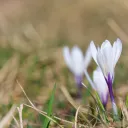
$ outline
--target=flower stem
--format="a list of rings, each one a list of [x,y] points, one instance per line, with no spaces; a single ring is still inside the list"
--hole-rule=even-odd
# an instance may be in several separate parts
[[[118,113],[117,108],[115,101],[113,92],[112,87],[113,83],[111,78],[109,73],[108,75],[108,79],[106,79],[107,84],[108,86],[110,97],[112,104],[112,105],[114,116],[118,117]]]
[[[83,76],[75,76],[75,79],[77,87],[77,94],[78,98],[81,98],[82,96],[82,91],[83,85],[82,84]]]

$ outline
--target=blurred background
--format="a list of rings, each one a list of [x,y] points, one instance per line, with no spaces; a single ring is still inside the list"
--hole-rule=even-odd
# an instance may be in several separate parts
[[[0,107],[3,115],[5,114],[12,104],[18,104],[26,101],[22,91],[16,81],[18,80],[25,90],[27,94],[33,102],[39,105],[43,106],[47,100],[52,89],[56,82],[57,86],[56,94],[60,98],[55,100],[59,102],[66,100],[58,86],[62,86],[60,85],[68,86],[71,93],[74,92],[74,83],[72,74],[68,70],[64,62],[62,54],[62,48],[66,45],[70,47],[77,45],[85,52],[91,40],[93,40],[97,45],[102,43],[106,39],[110,40],[112,43],[118,38],[122,39],[123,45],[123,52],[119,61],[116,67],[115,83],[116,93],[121,96],[127,95],[128,87],[128,65],[128,56],[127,58],[128,50],[128,1],[126,0],[58,0],[0,0]],[[89,72],[92,73],[92,70],[95,69],[95,63],[89,67]],[[6,109],[2,110],[3,106],[10,106]]]

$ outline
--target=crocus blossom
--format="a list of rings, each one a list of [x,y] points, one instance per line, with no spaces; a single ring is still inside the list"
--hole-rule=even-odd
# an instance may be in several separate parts
[[[83,81],[84,68],[85,70],[88,66],[90,62],[92,57],[91,58],[91,54],[89,48],[87,50],[85,54],[85,57],[83,54],[81,50],[78,46],[74,46],[71,51],[70,51],[68,47],[67,46],[63,48],[63,54],[65,61],[67,65],[70,70],[74,75],[76,83],[80,89],[82,86],[81,82]]]
[[[86,68],[84,72],[87,79],[92,87],[98,94],[105,109],[107,104],[108,99],[108,95],[109,91],[108,93],[108,87],[102,72],[100,68],[98,67],[97,66],[96,70],[93,71],[93,81],[89,75],[87,69],[86,71]]]
[[[87,68],[91,60],[91,54],[89,48],[88,48],[86,53],[85,56],[85,58],[80,48],[76,46],[73,47],[71,51],[71,53],[68,47],[67,46],[63,48],[63,55],[66,63],[69,68],[72,72],[72,73],[76,75],[80,75],[84,73],[84,69]]]
[[[92,55],[93,58],[98,65],[98,67],[99,65],[106,79],[108,79],[109,74],[110,76],[111,77],[109,78],[114,79],[114,69],[117,62],[121,54],[122,50],[122,44],[120,39],[117,39],[114,43],[112,47],[111,43],[107,40],[106,40],[102,43],[101,47],[96,48],[93,41],[90,43],[90,47]]]
[[[100,68],[98,66],[97,69],[93,71],[93,80],[94,86],[93,87],[98,93],[102,102],[102,103],[106,109],[106,107],[108,99],[108,95],[109,91],[108,93],[108,87],[102,72]]]
[[[117,112],[116,107],[114,99],[113,90],[112,92],[112,87],[114,79],[114,69],[117,62],[121,54],[122,50],[122,44],[120,39],[117,39],[114,43],[112,47],[111,43],[107,40],[106,40],[102,43],[101,47],[96,48],[96,47],[93,41],[90,44],[90,48],[92,55],[93,58],[97,64],[101,69],[104,76],[107,84],[108,86],[110,96],[112,103],[113,108],[115,115]]]

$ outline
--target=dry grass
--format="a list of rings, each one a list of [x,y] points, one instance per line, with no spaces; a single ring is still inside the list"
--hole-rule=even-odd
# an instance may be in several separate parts
[[[76,115],[76,119],[77,121],[78,107],[80,106],[79,101],[74,101],[67,90],[68,90],[68,85],[69,84],[73,85],[72,78],[69,74],[64,72],[65,66],[63,59],[62,53],[62,49],[63,45],[67,45],[71,46],[77,43],[85,52],[85,49],[91,40],[97,41],[95,43],[100,43],[106,39],[113,41],[118,37],[123,41],[123,45],[124,49],[119,66],[122,65],[124,69],[128,70],[127,64],[128,60],[127,55],[128,25],[127,23],[128,19],[128,2],[125,0],[98,0],[96,1],[92,0],[88,1],[84,0],[83,1],[77,0],[21,0],[10,1],[6,0],[4,1],[0,1],[0,48],[10,49],[14,52],[1,67],[0,72],[0,104],[7,104],[13,99],[15,103],[20,103],[22,100],[22,92],[17,84],[16,80],[19,80],[21,84],[25,87],[25,90],[36,103],[40,106],[44,105],[47,100],[54,84],[56,81],[58,85],[67,85],[67,86],[61,86],[57,88],[57,94],[62,101],[65,101],[64,95],[67,101],[77,110]],[[127,71],[123,70],[125,72],[117,74],[117,82],[120,77],[120,83],[116,83],[121,87],[116,89],[116,95],[122,96],[124,98],[127,94]],[[123,113],[127,113],[125,108],[122,108]],[[41,86],[37,87],[39,81]],[[122,71],[118,67],[118,72]],[[90,66],[90,70],[94,69]],[[72,88],[70,91],[74,91]],[[87,112],[89,110],[83,110]],[[73,122],[69,122],[72,124]]]
[[[92,1],[94,0],[86,1],[81,1],[77,0],[73,1],[72,0],[68,1],[50,0],[42,0],[44,1],[38,0],[39,1],[31,0],[33,1],[27,0],[11,1],[1,2],[0,5],[1,6],[0,11],[1,27],[0,25],[1,35],[1,45],[6,46],[8,44],[19,50],[18,45],[23,53],[23,51],[29,52],[36,48],[40,48],[42,45],[44,48],[48,46],[54,46],[57,44],[55,43],[50,44],[54,40],[58,42],[58,40],[62,41],[63,40],[67,40],[72,43],[78,43],[82,46],[89,43],[92,39],[98,42],[100,42],[107,38],[107,39],[114,40],[117,36],[126,42],[127,36],[127,4],[128,4],[125,0],[121,1],[112,0],[112,1],[108,0],[102,1],[103,0]],[[116,27],[113,23],[111,27],[111,22],[108,23],[109,18],[116,22]],[[122,31],[119,33],[120,28],[124,31],[122,35]],[[50,43],[44,43],[48,41],[50,41]],[[36,41],[36,46],[35,44]]]

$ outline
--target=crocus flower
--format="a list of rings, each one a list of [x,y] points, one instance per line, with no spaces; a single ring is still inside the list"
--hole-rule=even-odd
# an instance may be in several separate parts
[[[95,89],[98,93],[99,95],[101,100],[104,107],[105,109],[108,101],[108,95],[109,91],[108,93],[108,87],[102,72],[100,68],[98,66],[97,69],[93,71],[93,84],[94,82],[93,89]]]
[[[93,58],[97,64],[101,69],[104,76],[107,84],[108,86],[110,96],[112,103],[113,110],[115,114],[117,114],[117,110],[114,98],[112,87],[114,79],[114,69],[117,62],[121,54],[122,50],[122,44],[120,39],[118,39],[114,42],[113,47],[108,40],[106,40],[102,43],[101,47],[96,48],[93,41],[90,44],[90,48],[92,55]]]
[[[67,46],[63,48],[63,55],[66,63],[68,67],[73,74],[75,78],[76,83],[79,89],[82,88],[82,84],[81,83],[83,80],[84,69],[87,68],[91,60],[91,54],[89,49],[88,47],[86,54],[85,52],[85,57],[83,54],[80,48],[76,46],[73,47],[71,51],[70,51],[68,47]],[[80,91],[79,93],[81,93]]]
[[[93,71],[93,81],[89,75],[87,70],[85,68],[84,74],[85,72],[85,75],[91,86],[98,94],[105,109],[107,104],[108,98],[108,87],[102,72],[100,68],[98,67],[97,66],[96,70]]]

